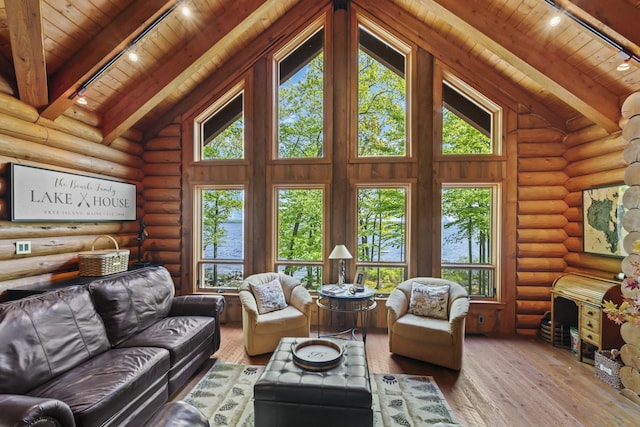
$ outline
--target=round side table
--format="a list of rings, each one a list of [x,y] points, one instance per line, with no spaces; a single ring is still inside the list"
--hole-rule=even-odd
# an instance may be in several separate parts
[[[323,336],[337,336],[347,334],[351,334],[353,339],[357,339],[355,334],[358,326],[358,318],[359,316],[362,330],[362,340],[366,343],[367,330],[369,319],[369,312],[376,308],[377,304],[375,300],[375,289],[365,286],[363,291],[353,293],[350,292],[351,284],[345,284],[341,289],[336,285],[322,285],[322,288],[318,292],[317,306],[318,304],[318,337],[321,337],[320,309],[332,312],[346,313],[352,315],[353,326],[346,330],[336,333],[329,334]]]

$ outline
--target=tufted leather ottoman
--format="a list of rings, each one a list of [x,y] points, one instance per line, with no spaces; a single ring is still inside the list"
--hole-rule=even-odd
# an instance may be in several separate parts
[[[311,427],[340,426],[371,427],[373,422],[371,387],[364,342],[335,340],[345,347],[341,364],[335,368],[320,372],[307,371],[298,367],[293,361],[291,347],[306,338],[282,338],[263,373],[254,386],[254,410],[256,427],[271,427],[298,426]]]

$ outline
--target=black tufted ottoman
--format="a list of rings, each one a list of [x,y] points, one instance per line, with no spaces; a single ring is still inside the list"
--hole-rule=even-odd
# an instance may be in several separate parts
[[[373,422],[371,387],[364,342],[335,340],[345,347],[341,364],[337,367],[326,371],[318,372],[307,371],[300,368],[293,362],[291,346],[306,338],[283,338],[274,352],[263,373],[254,386],[255,427],[279,427],[294,426],[313,427],[340,426],[371,427]]]

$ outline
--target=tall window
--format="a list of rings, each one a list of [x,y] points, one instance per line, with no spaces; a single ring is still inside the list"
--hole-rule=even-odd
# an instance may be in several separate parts
[[[324,37],[324,30],[322,28],[304,42],[278,63],[278,75],[279,79],[278,96],[278,136],[277,157],[282,159],[297,158],[318,158],[324,156],[324,57],[323,53]]]
[[[405,75],[406,61],[405,55],[361,27],[358,32],[359,41],[358,62],[358,144],[357,153],[359,157],[392,156],[406,156],[406,115],[407,103]]]
[[[200,233],[199,243],[200,247],[197,255],[198,277],[198,287],[202,289],[215,287],[236,288],[240,285],[244,275],[244,190],[240,188],[200,188],[196,191],[199,196],[200,213],[199,217],[201,222],[199,225]]]
[[[407,270],[406,256],[407,240],[407,195],[408,191],[406,187],[358,187],[357,192],[357,218],[358,226],[356,267],[366,272],[366,284],[373,287],[379,292],[390,292],[395,286],[406,278]]]
[[[277,202],[276,206],[277,218],[277,257],[276,266],[278,271],[295,277],[308,289],[317,289],[323,282],[322,256],[323,252],[323,214],[324,208],[323,203],[324,191],[320,188],[278,188],[276,192]]]
[[[480,185],[466,186],[452,185],[443,188],[441,197],[442,211],[442,246],[441,273],[442,277],[458,283],[466,287],[470,296],[493,297],[495,292],[497,239],[498,231],[494,207],[498,198],[498,185]]]
[[[195,120],[198,127],[196,132],[200,137],[199,160],[232,160],[244,158],[244,108],[243,104],[244,96],[243,92],[239,92],[228,101],[214,107],[213,113],[208,111],[198,119]]]

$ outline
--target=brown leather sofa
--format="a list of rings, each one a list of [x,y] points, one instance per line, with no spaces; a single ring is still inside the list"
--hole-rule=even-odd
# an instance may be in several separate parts
[[[220,346],[219,316],[225,305],[224,297],[217,295],[174,296],[174,284],[168,271],[162,267],[148,267],[98,279],[88,284],[68,287],[0,305],[0,425],[55,426],[139,426],[144,424],[195,372]]]

